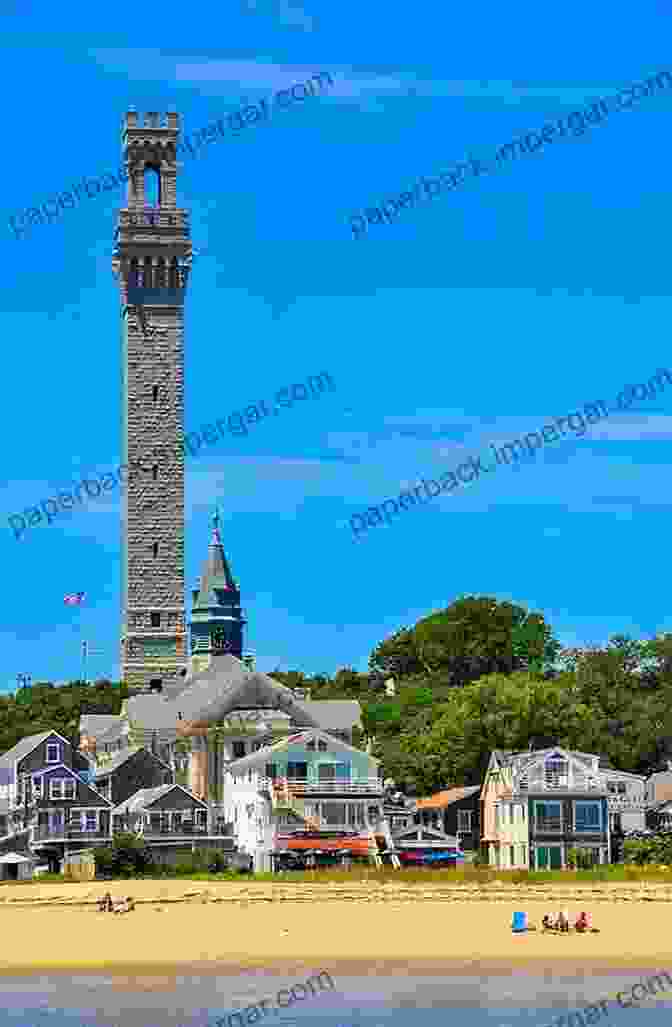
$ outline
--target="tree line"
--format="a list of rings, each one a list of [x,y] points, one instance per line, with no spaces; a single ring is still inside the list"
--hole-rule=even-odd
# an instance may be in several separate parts
[[[521,750],[555,745],[602,755],[614,769],[648,774],[672,758],[672,633],[639,640],[615,634],[606,644],[569,649],[561,646],[542,614],[486,596],[465,596],[409,626],[402,626],[373,648],[365,674],[347,666],[330,675],[274,670],[270,675],[288,687],[309,689],[312,699],[357,699],[362,707],[362,729],[353,740],[357,746],[371,741],[373,755],[382,761],[384,775],[409,794],[423,795],[456,785],[480,783],[492,749]],[[103,680],[90,685],[79,681],[57,687],[45,681],[11,696],[0,696],[0,753],[26,735],[53,728],[77,745],[79,718],[86,713],[119,713],[128,691],[124,684]],[[385,684],[393,678],[395,695],[388,695]]]

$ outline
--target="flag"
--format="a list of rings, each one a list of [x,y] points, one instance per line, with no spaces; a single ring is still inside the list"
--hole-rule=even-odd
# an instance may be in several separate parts
[[[85,593],[83,592],[74,593],[68,594],[64,596],[64,603],[67,605],[80,605],[84,602],[85,598]]]

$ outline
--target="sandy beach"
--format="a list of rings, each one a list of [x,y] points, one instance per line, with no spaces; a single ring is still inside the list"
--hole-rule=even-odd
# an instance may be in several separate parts
[[[62,969],[127,974],[223,973],[245,968],[279,972],[326,969],[331,973],[508,973],[512,967],[542,973],[544,966],[588,968],[672,968],[672,944],[668,938],[672,884],[516,885],[406,885],[402,883],[296,884],[132,880],[128,882],[12,885],[0,887],[0,972],[7,974]],[[513,935],[510,928],[513,910],[527,910],[529,921],[539,925],[544,911],[560,909],[591,911],[599,934],[565,935],[533,933]],[[137,904],[135,912],[119,915],[97,913],[96,900],[109,889],[114,897],[133,896]]]

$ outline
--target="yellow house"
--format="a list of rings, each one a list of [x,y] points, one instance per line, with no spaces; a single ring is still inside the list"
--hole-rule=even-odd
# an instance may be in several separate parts
[[[514,797],[512,766],[499,761],[497,753],[493,751],[481,793],[482,852],[491,866],[504,869],[529,868],[529,831],[527,802],[525,798]]]

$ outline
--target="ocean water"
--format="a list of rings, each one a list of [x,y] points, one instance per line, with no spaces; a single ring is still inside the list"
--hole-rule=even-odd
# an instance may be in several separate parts
[[[348,1027],[360,1024],[364,1027],[436,1027],[459,1023],[460,1027],[582,1027],[582,1019],[568,1016],[603,998],[609,1001],[595,1021],[609,1027],[662,1027],[669,1024],[672,994],[646,998],[623,1009],[614,998],[619,990],[628,1003],[632,986],[662,971],[665,967],[637,972],[587,972],[581,975],[549,971],[542,976],[518,972],[478,976],[404,975],[339,976],[337,968],[320,967],[296,976],[242,972],[236,977],[212,975],[168,978],[47,975],[1,978],[0,1027],[198,1027],[221,1027],[241,1020],[228,1021],[228,1015],[237,1010],[248,1010],[243,1023],[263,1023],[277,1027]],[[288,1001],[287,989],[326,968],[335,987],[280,1009],[276,997],[282,993],[281,1003]],[[249,1011],[266,998],[266,1015]]]

